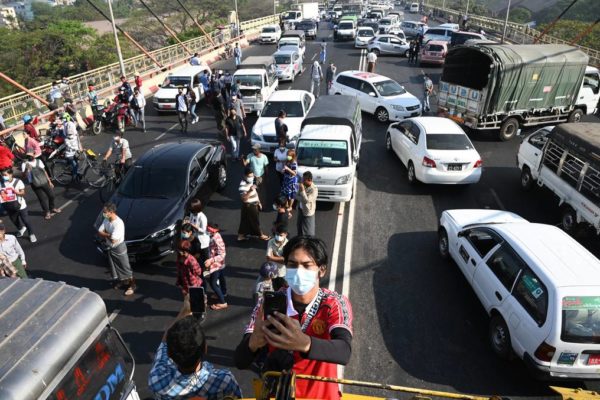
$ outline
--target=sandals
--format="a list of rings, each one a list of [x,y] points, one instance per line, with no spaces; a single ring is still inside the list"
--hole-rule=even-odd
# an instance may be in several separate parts
[[[51,219],[53,214],[49,212],[45,214],[44,218],[45,220],[49,220]]]
[[[217,303],[219,304],[214,304],[210,306],[211,309],[216,311],[217,310],[222,310],[227,308],[228,306],[228,304],[226,303]]]
[[[271,239],[271,236],[267,235],[264,235],[264,234],[258,238],[262,239],[260,240],[267,241]]]
[[[247,236],[243,235],[238,235],[237,240],[239,242],[241,242],[249,240],[249,238]]]

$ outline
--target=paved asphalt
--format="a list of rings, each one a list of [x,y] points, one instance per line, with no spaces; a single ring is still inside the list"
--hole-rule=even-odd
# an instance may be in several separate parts
[[[519,361],[503,362],[495,358],[486,342],[487,316],[458,269],[437,257],[436,234],[438,217],[443,210],[454,208],[498,208],[513,211],[532,221],[555,224],[559,221],[557,202],[548,191],[538,190],[525,194],[519,189],[519,172],[514,163],[519,141],[499,142],[486,134],[472,134],[471,138],[484,161],[484,171],[481,183],[468,187],[408,186],[405,170],[397,158],[384,151],[385,126],[366,114],[363,120],[364,137],[355,200],[342,208],[336,204],[319,204],[316,233],[327,242],[331,252],[338,239],[339,253],[335,290],[348,292],[354,309],[354,335],[352,360],[344,371],[346,378],[433,389],[542,399],[551,395],[548,385],[531,379]],[[135,266],[135,274],[139,289],[130,299],[109,288],[106,262],[96,251],[92,243],[94,221],[102,206],[97,191],[57,187],[57,202],[65,210],[50,221],[43,220],[37,201],[30,192],[27,196],[30,212],[39,242],[33,245],[23,240],[30,270],[34,276],[90,288],[104,298],[109,313],[115,313],[114,323],[133,352],[137,365],[135,377],[142,398],[149,397],[146,379],[154,352],[166,327],[172,322],[181,304],[181,294],[175,286],[175,264],[172,256],[155,263]],[[233,368],[232,357],[252,308],[251,292],[267,247],[264,242],[252,241],[240,245],[235,240],[239,218],[238,184],[242,170],[239,164],[229,163],[227,190],[213,196],[206,210],[209,220],[221,224],[228,249],[226,270],[229,290],[227,311],[209,312],[205,325],[209,337],[209,359],[219,365]],[[127,132],[135,158],[156,144],[183,139],[216,139],[216,127],[209,109],[203,105],[199,124],[191,125],[187,136],[180,134],[176,116],[158,116],[148,104],[147,111],[148,133]],[[408,66],[406,58],[380,56],[376,71],[395,79],[417,96],[422,92],[421,67]],[[321,29],[318,37],[328,39],[328,57],[336,62],[339,71],[358,68],[360,53],[351,43],[332,43],[330,30]],[[103,152],[109,145],[112,135],[104,134],[97,137],[84,136],[84,146]],[[233,370],[247,395],[251,395],[251,372]],[[306,73],[292,84],[282,83],[279,90],[309,88],[309,78]],[[257,45],[245,50],[244,56],[272,54],[274,47]],[[304,62],[307,68],[318,52],[318,43],[310,41]],[[275,217],[273,211],[261,213],[261,224],[268,229]],[[213,68],[234,69],[230,60],[214,64]],[[427,68],[435,83],[439,78],[441,68]],[[597,238],[588,237],[581,240],[593,251]],[[346,388],[350,391],[384,396],[393,394]],[[250,117],[247,126],[249,132],[256,117]],[[276,191],[274,183],[269,190],[274,197]]]

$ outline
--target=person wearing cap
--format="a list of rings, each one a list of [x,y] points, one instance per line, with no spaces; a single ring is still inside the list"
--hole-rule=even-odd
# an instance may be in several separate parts
[[[37,239],[29,222],[27,204],[25,198],[25,185],[23,181],[14,177],[12,168],[2,171],[2,179],[0,183],[0,202],[3,208],[7,213],[9,217],[18,230],[17,237],[21,237],[28,230],[30,242],[35,243]]]
[[[305,171],[302,177],[302,181],[298,186],[297,200],[300,211],[298,214],[297,224],[298,236],[315,236],[315,219],[316,205],[318,194],[318,189],[313,182],[313,177],[311,171]]]
[[[37,131],[37,130],[33,124],[33,119],[30,115],[26,115],[23,117],[23,121],[24,125],[23,128],[25,132],[26,132],[28,136],[36,140],[38,139],[39,135]]]
[[[44,164],[40,158],[36,158],[32,152],[28,152],[26,156],[26,160],[22,163],[21,168],[22,172],[26,175],[35,194],[38,199],[43,211],[45,220],[49,220],[54,215],[61,212],[61,210],[55,207],[55,203],[54,186],[48,174]]]
[[[247,155],[243,161],[244,166],[249,166],[253,173],[255,178],[255,182],[258,188],[257,190],[260,192],[263,185],[264,178],[266,177],[267,168],[269,163],[267,156],[261,152],[261,146],[259,143],[255,143],[252,147],[252,154]]]
[[[208,224],[207,231],[210,237],[209,256],[204,262],[205,274],[214,293],[217,302],[209,307],[213,310],[221,310],[228,307],[225,297],[227,296],[227,286],[224,274],[225,265],[226,249],[225,244],[220,234],[218,225],[212,224]]]
[[[125,241],[125,226],[123,221],[117,214],[117,206],[113,203],[106,203],[102,210],[103,221],[97,232],[98,236],[104,241],[104,248],[107,254],[113,282],[113,288],[118,289],[125,288],[124,296],[128,296],[133,295],[136,289],[136,284],[130,264]]]
[[[18,278],[27,278],[26,267],[27,269],[25,254],[16,237],[16,236],[6,233],[6,225],[0,221],[0,252],[6,256],[12,265],[17,271]]]
[[[261,265],[259,272],[259,276],[257,279],[253,296],[255,304],[262,298],[265,292],[271,291],[275,291],[274,286],[274,279],[278,277],[278,269],[277,264],[273,262],[267,261]]]
[[[272,262],[276,264],[278,268],[278,277],[284,277],[285,275],[286,269],[284,264],[283,253],[284,246],[288,243],[288,230],[286,224],[280,224],[275,227],[275,234],[273,238],[269,240],[267,247],[266,260]]]
[[[103,158],[104,161],[107,161],[114,152],[115,158],[115,163],[117,166],[118,173],[124,176],[132,164],[132,155],[129,144],[128,140],[124,138],[120,135],[115,135],[111,144]]]
[[[140,90],[141,92],[142,82],[143,82],[139,73],[139,72],[136,71],[134,74],[134,81],[135,85],[134,89],[136,88]]]

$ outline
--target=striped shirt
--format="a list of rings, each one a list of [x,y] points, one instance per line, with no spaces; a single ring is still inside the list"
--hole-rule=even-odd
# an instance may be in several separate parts
[[[244,178],[239,185],[239,190],[240,196],[242,196],[247,193],[250,192],[248,197],[246,200],[242,199],[243,203],[258,203],[259,199],[257,191],[253,188],[251,187],[255,184],[253,183],[248,183]]]

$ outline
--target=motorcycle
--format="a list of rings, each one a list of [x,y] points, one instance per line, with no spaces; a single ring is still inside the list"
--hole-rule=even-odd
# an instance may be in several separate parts
[[[97,105],[94,116],[94,121],[92,127],[92,132],[96,135],[100,134],[104,128],[112,127],[124,134],[126,126],[135,126],[134,121],[129,112],[129,106],[122,103],[113,103],[108,106]]]
[[[64,148],[65,139],[64,132],[60,129],[54,124],[52,124],[48,133],[41,144],[41,148],[42,152],[41,156],[42,160],[45,164],[50,160],[56,157]]]

